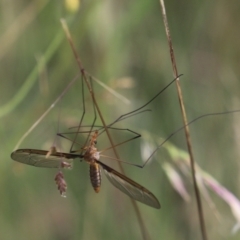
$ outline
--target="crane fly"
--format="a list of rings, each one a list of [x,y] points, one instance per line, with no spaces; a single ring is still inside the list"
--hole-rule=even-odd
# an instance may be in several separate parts
[[[50,151],[34,149],[19,149],[11,153],[11,158],[16,161],[22,163],[37,167],[52,168],[58,168],[58,169],[71,167],[72,163],[74,159],[82,159],[90,165],[90,179],[95,192],[99,192],[101,184],[101,173],[100,166],[102,167],[107,178],[114,186],[127,195],[135,200],[157,209],[161,208],[158,200],[150,191],[126,176],[110,167],[100,161],[100,152],[96,149],[97,137],[105,131],[105,127],[100,127],[97,131],[93,128],[99,127],[95,125],[96,117],[95,105],[93,104],[94,119],[90,128],[89,134],[85,142],[84,147],[79,150],[81,151],[73,151],[73,146],[76,142],[78,135],[85,132],[79,130],[83,127],[82,123],[85,115],[84,92],[84,84],[82,80],[82,91],[83,113],[76,132],[60,133],[56,134],[73,142],[69,153],[59,152],[54,148]],[[109,129],[117,129],[111,126],[116,123],[125,119],[146,111],[151,111],[148,109],[143,111],[142,109],[155,99],[161,93],[177,79],[176,78],[172,81],[155,96],[149,101],[138,109],[122,115],[113,122],[105,126]],[[55,178],[59,190],[61,194],[66,192],[66,183],[60,170]],[[118,129],[121,130],[126,130],[136,135],[135,136],[123,142],[116,144],[115,147],[132,140],[141,137],[141,135],[129,129]],[[74,134],[75,136],[73,140],[69,139],[65,134]],[[131,164],[143,168],[147,162],[147,160],[144,165]],[[111,147],[102,151],[104,151],[113,148]],[[92,136],[89,135],[93,132]]]
[[[78,159],[82,160],[82,159],[90,165],[90,178],[92,186],[97,194],[100,190],[101,182],[101,174],[100,165],[102,168],[107,178],[114,186],[127,195],[135,200],[157,209],[161,208],[158,200],[150,191],[126,176],[110,167],[100,161],[100,153],[107,150],[140,137],[141,135],[129,129],[118,129],[119,130],[125,130],[136,135],[129,139],[115,145],[100,152],[96,149],[97,139],[99,135],[100,135],[108,129],[116,129],[116,128],[111,127],[116,123],[130,117],[150,110],[149,109],[143,110],[142,109],[154,100],[158,96],[178,78],[175,78],[155,96],[152,99],[142,106],[132,111],[122,115],[113,122],[104,127],[100,127],[95,124],[97,118],[96,115],[95,105],[93,103],[93,108],[94,118],[92,123],[90,126],[90,130],[87,138],[85,142],[84,147],[77,151],[73,151],[73,145],[77,143],[77,138],[79,134],[87,132],[79,130],[83,127],[83,120],[85,115],[84,90],[84,83],[82,80],[82,93],[83,113],[78,126],[72,128],[77,128],[77,131],[65,133],[58,133],[57,135],[69,140],[73,142],[72,143],[69,153],[59,152],[54,148],[50,151],[34,149],[19,149],[11,153],[11,158],[16,161],[33,166],[48,168],[55,168],[59,169],[71,167],[73,160]],[[66,183],[61,172],[59,171],[55,178],[59,190],[62,195],[66,192]],[[68,134],[75,134],[73,141],[65,135]],[[143,165],[131,164],[141,168],[145,166],[149,159]],[[60,96],[62,97],[66,91],[64,91]],[[98,130],[94,129],[95,127],[99,127]],[[92,136],[89,135],[93,132]]]
[[[32,149],[19,149],[15,151],[11,154],[11,158],[16,161],[26,164],[38,167],[53,168],[63,168],[66,166],[71,166],[73,159],[82,159],[90,165],[90,177],[91,183],[96,193],[100,192],[101,180],[101,174],[100,165],[108,179],[114,186],[127,195],[132,198],[138,201],[154,208],[158,209],[160,208],[160,204],[157,198],[148,190],[136,182],[103,163],[99,160],[100,158],[100,153],[97,149],[96,146],[98,134],[98,131],[95,131],[91,137],[88,145],[83,148],[83,154],[71,153],[65,153],[61,152],[53,151],[49,153],[49,151]]]

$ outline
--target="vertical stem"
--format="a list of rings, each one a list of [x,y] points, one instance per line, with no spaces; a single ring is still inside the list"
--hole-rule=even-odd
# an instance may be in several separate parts
[[[67,36],[67,38],[70,44],[76,60],[77,60],[78,65],[81,73],[87,86],[97,111],[105,130],[113,150],[115,155],[117,159],[119,159],[119,156],[114,146],[114,144],[110,134],[108,128],[102,115],[99,107],[95,97],[94,93],[88,80],[87,74],[78,55],[74,45],[69,31],[66,23],[62,18],[61,22],[64,30]],[[131,198],[130,198],[134,208],[139,224],[142,235],[143,240],[149,239],[149,235],[145,226],[144,222],[137,204],[136,205],[136,201]],[[124,173],[124,170],[120,162],[118,161],[118,163],[121,173],[125,174]]]
[[[189,151],[191,169],[193,182],[194,189],[197,202],[198,213],[201,230],[203,240],[207,240],[207,235],[205,227],[204,217],[203,212],[201,200],[199,189],[197,183],[196,176],[195,165],[192,146],[191,143],[189,128],[187,124],[187,118],[183,100],[183,97],[181,89],[179,80],[177,79],[176,83],[179,101],[182,114],[183,120],[185,127],[184,129],[187,143],[188,153]],[[171,37],[169,28],[167,18],[164,2],[164,0],[160,0],[160,4],[161,6],[164,25],[169,46],[170,55],[174,74],[175,77],[179,76],[178,75],[177,67],[175,58],[174,53]]]

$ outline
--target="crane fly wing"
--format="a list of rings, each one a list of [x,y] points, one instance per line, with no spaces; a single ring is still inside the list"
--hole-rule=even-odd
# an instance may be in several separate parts
[[[11,158],[16,161],[26,164],[38,167],[53,168],[60,168],[63,162],[67,163],[72,164],[73,159],[77,158],[81,158],[82,156],[77,154],[57,152],[54,152],[49,155],[49,151],[44,150],[30,149],[18,149],[11,154]],[[160,204],[156,197],[148,190],[139,184],[106,165],[99,161],[95,161],[100,164],[104,170],[105,174],[110,182],[117,188],[132,198],[143,203],[147,205],[158,209],[160,208]]]
[[[161,207],[159,202],[155,196],[148,190],[139,184],[132,180],[106,165],[99,161],[97,161],[102,167],[104,170],[106,176],[111,183],[117,188],[126,194],[130,197],[151,207],[159,209]]]
[[[64,162],[68,164],[72,164],[73,159],[79,157],[79,155],[69,153],[55,152],[49,155],[49,151],[44,150],[30,149],[19,149],[11,153],[11,158],[16,161],[26,164],[38,167],[53,168],[60,168],[62,163]]]

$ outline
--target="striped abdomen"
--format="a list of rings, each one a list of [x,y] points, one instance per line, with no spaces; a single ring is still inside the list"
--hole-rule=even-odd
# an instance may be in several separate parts
[[[96,193],[98,193],[100,191],[101,181],[101,172],[100,167],[98,163],[91,163],[90,166],[90,177],[92,185]]]

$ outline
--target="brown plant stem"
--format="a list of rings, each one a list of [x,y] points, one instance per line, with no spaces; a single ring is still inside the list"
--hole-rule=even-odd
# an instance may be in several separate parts
[[[73,43],[72,38],[67,25],[64,19],[61,19],[61,22],[66,35],[68,40],[70,44],[74,55],[83,78],[86,84],[90,94],[93,102],[96,108],[98,114],[104,127],[114,153],[117,159],[119,159],[119,156],[117,152],[110,134],[100,109],[97,102],[93,91],[91,85],[88,80],[87,73],[83,67],[81,60],[79,56]],[[145,225],[139,209],[137,204],[135,200],[131,199],[135,213],[136,213],[141,232],[142,234],[142,238],[145,239],[143,240],[150,239]],[[124,170],[120,162],[118,160],[119,169],[120,167],[120,172],[124,174]]]
[[[197,184],[195,166],[193,152],[193,150],[190,137],[189,127],[187,125],[187,118],[183,100],[183,97],[181,89],[179,80],[177,79],[176,83],[179,101],[182,114],[183,120],[185,127],[184,129],[187,143],[188,153],[189,151],[191,169],[193,182],[194,189],[197,202],[198,213],[201,230],[202,238],[203,240],[207,240],[207,235],[205,227],[204,217],[203,212],[201,200],[199,189]],[[177,67],[175,58],[174,53],[171,37],[169,28],[167,18],[164,2],[164,0],[160,0],[161,9],[162,11],[162,15],[169,47],[170,54],[174,75],[176,78],[178,75]]]

